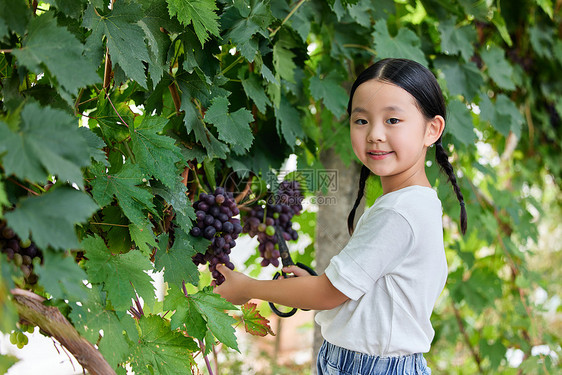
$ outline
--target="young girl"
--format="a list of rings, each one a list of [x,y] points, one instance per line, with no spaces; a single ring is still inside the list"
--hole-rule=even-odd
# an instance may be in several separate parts
[[[420,64],[405,59],[383,59],[360,74],[352,87],[348,106],[352,147],[362,166],[357,199],[348,219],[348,229],[352,236],[340,253],[332,259],[324,274],[312,277],[295,265],[284,270],[300,277],[274,280],[255,280],[220,265],[216,267],[225,277],[225,282],[214,290],[232,303],[242,304],[253,298],[299,308],[322,310],[315,316],[325,340],[320,350],[317,361],[318,374],[374,375],[379,374],[431,374],[422,353],[429,351],[434,332],[430,320],[433,307],[445,284],[448,273],[443,243],[441,203],[424,173],[427,148],[435,146],[437,161],[449,178],[461,206],[461,231],[465,233],[467,220],[463,197],[441,141],[445,123],[445,105],[441,91],[432,73]],[[354,232],[353,225],[355,213],[364,193],[365,182],[371,173],[380,177],[383,193],[361,216]]]

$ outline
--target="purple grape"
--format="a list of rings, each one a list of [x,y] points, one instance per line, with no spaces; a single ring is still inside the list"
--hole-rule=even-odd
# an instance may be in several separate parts
[[[196,237],[202,236],[201,235],[201,229],[198,227],[196,226],[191,229],[191,234]]]

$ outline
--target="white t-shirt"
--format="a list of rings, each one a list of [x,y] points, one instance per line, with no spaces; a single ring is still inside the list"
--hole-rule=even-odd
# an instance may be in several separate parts
[[[411,186],[380,196],[372,206],[365,211],[359,220],[352,236],[347,244],[337,256],[333,257],[325,272],[332,284],[350,299],[336,308],[319,312],[316,316],[316,321],[321,327],[323,337],[330,343],[350,350],[383,357],[398,356],[428,352],[434,333],[430,320],[434,305],[444,287],[448,272],[443,243],[442,212],[441,203],[433,189],[420,186]]]

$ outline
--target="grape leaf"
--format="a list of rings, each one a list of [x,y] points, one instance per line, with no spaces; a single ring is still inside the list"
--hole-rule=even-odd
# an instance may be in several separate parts
[[[335,71],[329,73],[322,79],[317,76],[313,76],[310,80],[310,91],[313,98],[318,101],[322,100],[327,109],[336,117],[341,117],[345,112],[347,108],[347,98],[348,96],[346,90],[341,85],[342,80]]]
[[[154,194],[161,196],[164,200],[174,208],[175,216],[174,220],[180,227],[186,233],[190,231],[193,225],[192,221],[196,218],[194,209],[188,199],[186,186],[184,186],[179,180],[173,189],[160,185],[157,183],[153,184],[152,190]],[[188,161],[193,159],[184,159]]]
[[[104,283],[103,289],[107,292],[109,298],[116,309],[122,311],[128,310],[131,306],[131,300],[136,298],[136,292],[141,296],[146,303],[153,303],[154,297],[154,288],[152,284],[152,279],[145,271],[152,270],[153,268],[149,260],[139,251],[133,250],[124,254],[112,254],[100,236],[94,237],[86,237],[82,242],[82,246],[85,250],[88,261],[86,263],[86,270],[89,276],[89,281],[93,283]]]
[[[141,333],[138,342],[134,347],[131,360],[132,370],[137,374],[159,374],[163,375],[186,374],[191,373],[191,365],[195,362],[189,353],[198,350],[197,344],[191,338],[185,337],[181,332],[170,330],[170,323],[166,320],[155,314],[139,319],[138,326]]]
[[[191,296],[198,309],[205,318],[207,325],[214,336],[221,342],[229,347],[239,351],[238,346],[236,341],[235,330],[232,326],[237,321],[232,317],[223,311],[226,310],[234,310],[237,308],[219,295],[212,292],[209,287]]]
[[[188,133],[193,131],[196,139],[203,147],[206,151],[208,156],[212,158],[216,157],[219,158],[225,158],[229,150],[228,146],[220,141],[206,128],[195,107],[189,100],[185,101],[182,98],[182,105],[181,107],[185,112],[184,122]]]
[[[22,47],[12,52],[21,64],[34,71],[39,71],[43,63],[48,70],[57,80],[59,84],[72,94],[77,94],[79,88],[93,84],[101,80],[96,72],[97,66],[95,62],[82,55],[84,47],[66,28],[57,26],[56,21],[52,13],[48,12],[32,20],[29,26],[28,34],[22,43]],[[56,39],[56,43],[51,42]]]
[[[79,127],[79,131],[86,142],[88,147],[88,152],[93,160],[99,162],[103,163],[107,166],[109,166],[106,155],[102,149],[106,146],[105,142],[97,135],[86,127]]]
[[[164,269],[164,280],[169,283],[181,287],[184,281],[197,285],[199,281],[199,273],[196,265],[193,263],[192,258],[198,251],[191,245],[190,240],[191,236],[186,234],[180,230],[176,230],[175,235],[174,243],[168,250],[167,245],[168,241],[166,237],[160,239],[160,245],[155,256],[155,268],[158,270]]]
[[[162,181],[166,186],[171,187],[176,186],[177,182],[180,178],[178,170],[175,164],[181,160],[181,153],[179,149],[175,144],[175,140],[167,136],[158,134],[169,121],[164,117],[153,117],[145,116],[140,124],[131,131],[131,146],[132,150],[135,155],[137,164],[147,173]]]
[[[455,18],[450,18],[445,20],[440,21],[438,28],[441,35],[441,50],[446,54],[460,54],[465,61],[469,61],[474,53],[474,44],[476,41],[476,31],[473,25],[468,25],[460,27],[456,27],[455,22]]]
[[[465,104],[455,99],[448,102],[448,108],[449,114],[447,124],[445,128],[445,133],[450,133],[461,142],[466,145],[473,143],[476,139],[476,135],[473,130],[474,128],[471,115]]]
[[[271,335],[276,336],[269,325],[269,321],[261,315],[257,309],[257,304],[249,302],[241,306],[242,316],[242,320],[244,324],[246,331],[253,335],[260,336],[265,336],[269,333]]]
[[[34,265],[34,271],[39,277],[40,283],[48,292],[52,296],[59,299],[73,301],[81,301],[86,299],[88,290],[82,282],[88,278],[83,269],[77,264],[73,256],[66,256],[62,253],[43,250],[43,261],[41,265]]]
[[[376,53],[378,58],[406,58],[416,61],[425,66],[429,65],[421,48],[421,43],[419,37],[412,31],[404,27],[400,28],[397,35],[395,37],[391,37],[388,30],[386,20],[384,19],[380,19],[375,24],[374,31],[372,35],[374,39]]]
[[[29,10],[28,6],[24,0],[17,0],[15,1],[0,1],[0,19],[4,20],[7,27],[22,36],[25,34],[27,26],[29,22],[31,14]],[[5,34],[0,34],[1,39]]]
[[[168,0],[168,6],[170,17],[177,16],[177,18],[183,25],[187,26],[192,23],[201,45],[204,45],[209,38],[209,34],[219,37],[219,31],[218,16],[215,12],[217,8],[214,0],[191,0],[187,1],[181,0]]]
[[[165,0],[159,0],[151,3],[146,10],[143,11],[144,17],[138,23],[145,33],[147,42],[149,47],[149,71],[152,82],[152,87],[155,88],[162,77],[166,67],[167,53],[171,43],[170,39],[167,33],[178,33],[183,31],[181,26],[176,19],[170,19],[168,12],[167,4]]]
[[[245,78],[242,72],[238,75],[241,80],[243,88],[247,96],[252,99],[259,111],[263,114],[265,114],[268,106],[273,105],[267,96],[263,87],[259,81],[257,75],[251,73],[248,78]]]
[[[129,230],[131,238],[135,243],[138,248],[146,255],[150,255],[153,248],[157,246],[157,245],[152,228],[152,225],[148,224],[148,225],[144,227],[140,227],[134,224],[129,224]]]
[[[3,373],[7,373],[9,368],[19,361],[20,360],[16,357],[12,355],[6,354],[0,354],[0,372]]]
[[[257,39],[253,36],[258,33],[265,37],[269,36],[268,26],[274,21],[267,1],[251,0],[248,2],[235,2],[233,6],[229,7],[221,18],[222,27],[228,30],[224,36],[225,41],[231,40],[236,47],[247,60],[253,62],[258,46]]]
[[[23,179],[27,179],[33,182],[45,183],[50,174],[56,175],[63,181],[67,180],[83,187],[82,173],[80,168],[90,165],[89,147],[75,123],[74,119],[64,111],[48,107],[40,107],[37,103],[33,102],[24,106],[21,113],[21,123],[17,131],[11,131],[7,124],[0,121],[0,153],[8,151],[1,156],[6,175],[14,174]]]
[[[524,118],[518,110],[515,104],[504,94],[499,94],[494,105],[486,95],[482,98],[479,104],[481,112],[480,117],[483,121],[487,121],[497,130],[503,135],[507,137],[511,131],[519,138],[521,135],[521,129],[524,122]]]
[[[298,138],[302,138],[304,134],[302,127],[300,124],[300,114],[298,110],[292,106],[285,96],[282,96],[279,108],[275,108],[276,124],[278,133],[287,143],[293,149],[297,139]]]
[[[290,82],[295,83],[294,72],[296,68],[296,65],[293,59],[295,55],[290,49],[293,45],[288,38],[283,38],[278,41],[273,47],[273,65],[278,76]]]
[[[484,83],[481,73],[475,63],[471,62],[464,64],[459,64],[457,60],[448,58],[436,58],[435,63],[436,67],[442,71],[445,76],[447,87],[450,93],[454,95],[463,95],[469,102],[479,93],[481,85]]]
[[[200,340],[203,340],[207,331],[207,326],[206,322],[198,309],[191,296],[185,296],[179,288],[170,288],[164,299],[164,309],[171,311],[175,310],[171,318],[170,324],[172,329],[179,328],[186,331],[187,334]]]
[[[23,239],[27,239],[31,233],[33,240],[39,248],[46,248],[50,246],[55,249],[66,249],[75,248],[79,246],[74,228],[76,224],[84,222],[99,208],[86,193],[70,188],[62,187],[50,191],[40,196],[24,199],[20,202],[15,210],[5,214],[6,219],[11,228]]]
[[[110,55],[113,62],[118,64],[127,76],[139,83],[142,87],[147,88],[146,77],[143,62],[150,61],[147,46],[145,42],[145,34],[143,30],[137,23],[143,16],[143,12],[139,4],[122,1],[113,2],[113,9],[106,14],[101,14],[91,3],[86,10],[83,19],[83,26],[92,30],[87,43],[90,48],[100,49],[103,37],[105,36]]]
[[[4,218],[3,217],[4,207],[9,207],[10,203],[7,196],[4,184],[1,180],[0,182],[0,219]]]
[[[508,90],[513,90],[516,88],[513,80],[513,68],[504,56],[504,50],[496,46],[490,47],[492,48],[482,50],[480,54],[485,64],[486,64],[489,75],[499,87]]]
[[[146,225],[147,219],[143,211],[144,209],[154,212],[152,201],[153,196],[150,192],[138,186],[142,181],[143,176],[138,166],[127,162],[120,171],[114,174],[110,174],[106,169],[104,165],[100,163],[94,165],[89,169],[96,177],[91,181],[92,189],[92,196],[101,207],[105,206],[109,204],[113,201],[113,195],[117,198],[124,213],[129,219],[133,223],[142,227]]]
[[[206,122],[215,125],[218,131],[218,138],[230,144],[239,145],[247,151],[250,147],[254,138],[249,124],[254,121],[251,112],[244,108],[242,108],[232,113],[227,112],[229,103],[227,97],[218,97],[212,100],[212,104],[208,109],[204,118]]]
[[[129,315],[123,315],[120,319],[115,312],[107,308],[101,300],[100,296],[100,292],[97,287],[93,287],[89,293],[88,299],[80,305],[73,305],[70,317],[80,334],[93,344],[97,344],[101,353],[111,366],[115,368],[120,363],[124,361],[131,349],[132,343],[130,343],[127,332],[136,332],[133,320]],[[100,330],[103,330],[103,336],[100,341]],[[136,339],[139,337],[129,338]]]

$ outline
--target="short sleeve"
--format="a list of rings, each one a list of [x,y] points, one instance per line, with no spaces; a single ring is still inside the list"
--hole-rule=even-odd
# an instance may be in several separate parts
[[[332,258],[325,272],[331,283],[340,291],[351,299],[356,300],[371,289],[377,280],[393,270],[408,254],[414,246],[414,237],[412,229],[407,220],[399,213],[391,209],[384,208],[370,212],[366,212],[367,216],[361,220],[349,241],[339,254]]]

